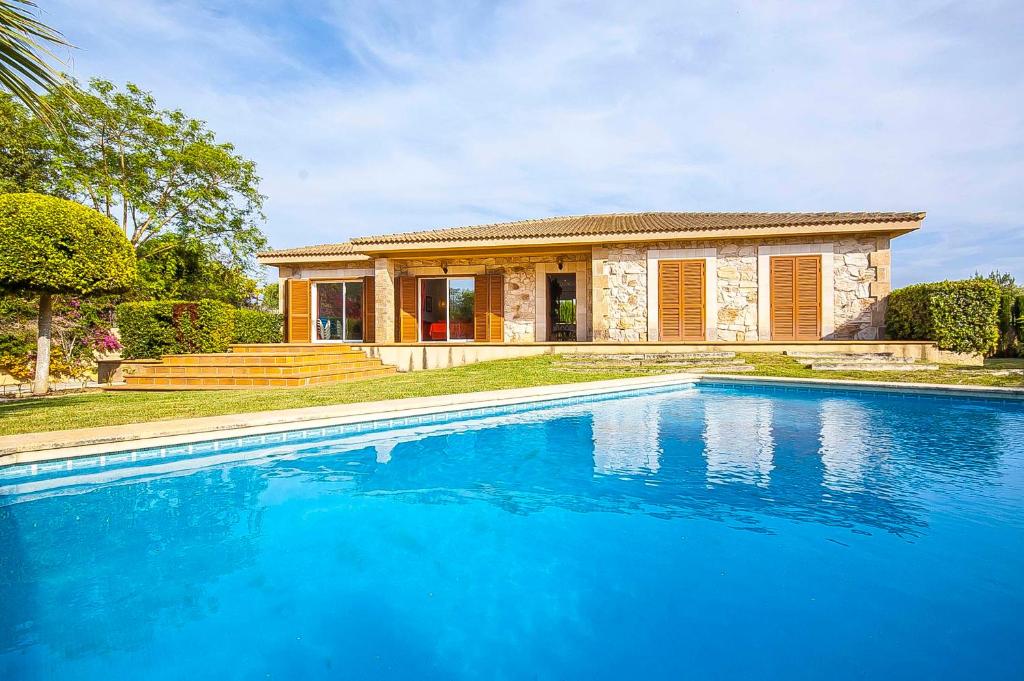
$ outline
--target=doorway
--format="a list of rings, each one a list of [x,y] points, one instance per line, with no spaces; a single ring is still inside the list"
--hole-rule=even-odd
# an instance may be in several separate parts
[[[350,342],[363,340],[363,282],[344,281],[340,282],[314,282],[315,315],[314,320],[316,332],[315,341],[346,341]]]
[[[450,278],[424,278],[419,280],[419,304],[420,338],[422,342],[470,341],[474,338],[475,279],[471,278]]]
[[[548,274],[546,279],[548,308],[548,340],[554,342],[577,342],[577,283],[575,274]]]

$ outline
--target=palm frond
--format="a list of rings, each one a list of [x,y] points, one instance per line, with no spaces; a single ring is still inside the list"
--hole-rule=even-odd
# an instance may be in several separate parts
[[[48,120],[49,108],[36,88],[51,91],[66,85],[67,79],[50,62],[62,62],[51,49],[55,47],[72,47],[62,34],[35,18],[33,11],[37,5],[31,0],[0,0],[0,88],[10,92],[44,120]]]

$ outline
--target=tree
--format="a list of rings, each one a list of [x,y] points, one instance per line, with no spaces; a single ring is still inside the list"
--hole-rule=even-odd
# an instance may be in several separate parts
[[[190,118],[179,110],[159,110],[152,95],[129,82],[122,91],[106,80],[92,80],[87,90],[73,95],[58,91],[48,99],[64,123],[63,130],[55,132],[54,157],[58,180],[50,193],[69,196],[91,207],[118,223],[141,258],[149,258],[177,245],[168,241],[159,248],[141,249],[154,239],[170,234],[212,245],[223,260],[243,265],[267,242],[257,224],[262,220],[263,197],[259,192],[255,164],[238,154],[230,143],[219,142],[203,121]]]
[[[24,192],[51,193],[56,191],[56,169],[52,151],[53,141],[49,130],[32,112],[9,95],[0,93],[0,194]]]
[[[30,10],[36,7],[32,0],[0,0],[0,86],[18,98],[36,114],[44,119],[48,119],[50,113],[48,105],[35,90],[36,85],[47,90],[55,90],[65,85],[66,81],[63,75],[49,63],[50,59],[57,60],[50,47],[71,47],[60,33],[34,18]]]
[[[152,239],[139,248],[139,281],[127,297],[134,300],[161,299],[188,300],[213,299],[239,307],[253,305],[258,295],[258,284],[239,267],[219,261],[216,249],[195,239],[187,239],[171,234]]]
[[[76,202],[38,194],[19,193],[0,196],[0,289],[9,292],[31,292],[39,295],[37,353],[33,392],[41,395],[48,391],[53,301],[55,295],[93,296],[124,291],[132,285],[136,275],[136,258],[130,244],[112,220]]]

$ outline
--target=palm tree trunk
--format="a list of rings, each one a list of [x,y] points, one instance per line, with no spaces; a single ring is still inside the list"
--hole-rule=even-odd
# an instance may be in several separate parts
[[[50,365],[51,334],[52,318],[52,294],[44,293],[40,296],[38,323],[37,354],[34,379],[32,393],[38,395],[45,395],[48,391],[49,385],[48,381]]]

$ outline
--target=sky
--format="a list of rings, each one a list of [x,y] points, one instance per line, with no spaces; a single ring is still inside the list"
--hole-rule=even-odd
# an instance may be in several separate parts
[[[149,89],[163,108],[182,108],[257,163],[267,201],[265,231],[273,248],[343,241],[353,236],[562,215],[627,211],[928,211],[922,230],[894,241],[894,284],[965,277],[996,269],[1024,277],[1024,2],[701,2],[411,1],[406,2],[206,0],[38,0],[42,17],[74,43],[69,71],[81,81],[96,76]]]

